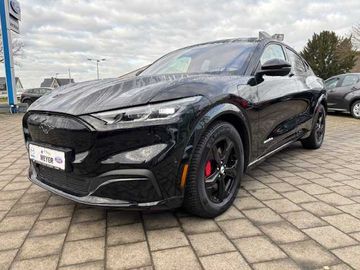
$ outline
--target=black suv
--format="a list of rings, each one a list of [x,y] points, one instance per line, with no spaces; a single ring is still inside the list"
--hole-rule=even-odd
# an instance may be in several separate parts
[[[25,103],[29,106],[35,101],[41,97],[42,96],[51,92],[52,90],[52,88],[42,87],[40,88],[34,88],[25,90],[21,95],[20,100],[21,103]]]
[[[328,109],[332,111],[350,112],[354,118],[360,119],[360,73],[349,73],[347,74],[337,75],[326,80],[325,83],[328,95]]]
[[[33,182],[50,191],[75,201],[91,205],[127,208],[173,208],[183,206],[191,213],[206,217],[214,217],[229,208],[236,196],[244,172],[278,151],[299,140],[306,149],[318,149],[322,144],[325,132],[326,94],[322,79],[317,77],[306,62],[289,46],[270,36],[251,38],[222,40],[186,47],[167,54],[147,67],[125,78],[117,78],[71,84],[54,90],[31,105],[23,120],[23,129],[30,160],[29,178]]]

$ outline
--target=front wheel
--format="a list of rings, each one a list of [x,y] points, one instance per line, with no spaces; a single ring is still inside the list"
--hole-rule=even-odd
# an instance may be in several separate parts
[[[359,119],[360,119],[360,100],[359,100],[357,101],[356,101],[352,104],[351,109],[351,113],[354,118]]]
[[[25,105],[26,103],[28,108],[32,103],[31,100],[28,99],[24,101]]]
[[[323,105],[319,105],[319,106],[316,113],[315,114],[315,118],[314,116],[315,123],[313,126],[313,128],[309,137],[305,139],[301,140],[301,142],[304,148],[309,149],[316,149],[320,148],[323,142],[325,134],[326,121],[326,111]]]
[[[209,128],[201,138],[194,152],[191,162],[185,191],[184,208],[189,212],[198,216],[205,217],[214,217],[219,215],[225,211],[230,207],[234,200],[239,187],[244,165],[244,154],[242,141],[240,136],[236,129],[230,124],[226,122],[216,122]]]

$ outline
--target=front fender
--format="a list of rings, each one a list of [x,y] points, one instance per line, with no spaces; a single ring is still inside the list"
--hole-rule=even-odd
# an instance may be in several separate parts
[[[217,120],[227,121],[227,119],[231,119],[230,123],[231,122],[235,127],[238,131],[242,131],[243,135],[243,143],[247,145],[248,152],[252,153],[251,152],[251,145],[250,141],[251,135],[251,130],[249,126],[249,121],[246,113],[244,109],[239,107],[232,103],[227,102],[225,103],[220,103],[207,110],[197,121],[193,129],[186,148],[185,149],[183,159],[185,162],[190,161],[193,150],[198,143],[204,133],[211,124]]]
[[[240,108],[235,105],[231,103],[223,103],[217,105],[209,110],[198,122],[193,131],[194,140],[195,144],[200,140],[201,136],[205,131],[208,127],[211,124],[215,121],[223,116],[227,115],[231,115],[237,117],[242,123],[246,123],[248,122],[247,118],[244,113]],[[246,126],[248,134],[250,131],[247,125]]]
[[[313,113],[314,113],[315,116],[315,112],[316,114],[318,108],[320,105],[321,104],[325,104],[325,109],[327,112],[327,94],[326,92],[322,92],[319,98],[318,99],[318,100]]]

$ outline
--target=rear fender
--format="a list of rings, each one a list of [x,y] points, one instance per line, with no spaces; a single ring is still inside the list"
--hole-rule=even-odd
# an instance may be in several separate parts
[[[345,99],[348,103],[348,108],[346,108],[350,111],[351,111],[351,107],[354,102],[358,100],[360,100],[360,89],[358,90],[356,90],[348,94],[345,98]]]
[[[311,128],[303,138],[308,138],[306,137],[310,136],[311,132],[313,129],[316,122],[315,116],[321,104],[322,105],[326,108],[325,109],[327,113],[327,97],[326,93],[322,93],[318,99],[313,111],[312,112],[312,121]]]

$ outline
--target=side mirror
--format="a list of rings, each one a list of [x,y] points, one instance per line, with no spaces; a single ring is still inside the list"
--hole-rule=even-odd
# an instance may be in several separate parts
[[[264,76],[262,75],[271,76],[284,76],[289,74],[291,70],[291,64],[284,60],[278,59],[272,59],[267,61],[261,66],[261,70],[257,72],[256,76]]]

